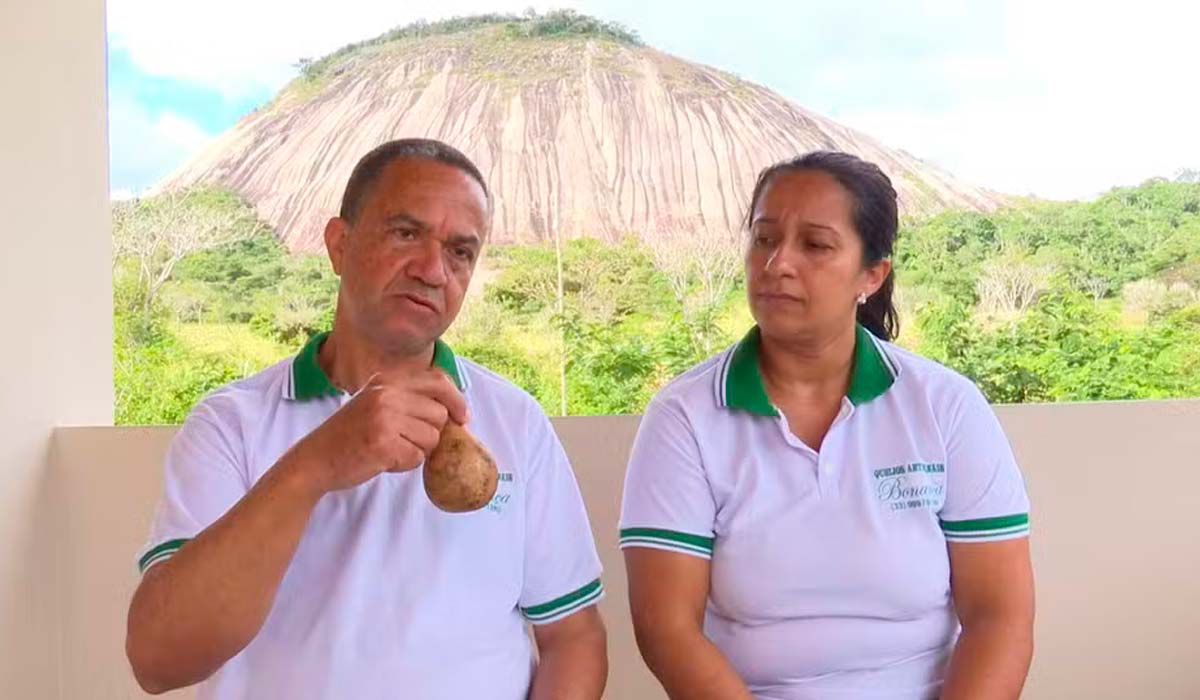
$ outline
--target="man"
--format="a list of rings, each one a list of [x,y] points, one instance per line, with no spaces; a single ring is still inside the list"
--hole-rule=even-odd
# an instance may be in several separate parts
[[[455,355],[439,338],[457,315],[489,227],[491,204],[482,176],[465,156],[443,143],[417,139],[389,142],[362,158],[349,179],[339,216],[328,222],[324,237],[331,263],[341,280],[333,330],[314,339],[296,356],[214,393],[199,404],[175,437],[165,463],[165,491],[140,565],[144,573],[129,612],[127,653],[138,681],[148,692],[157,693],[203,681],[201,699],[586,699],[600,698],[606,677],[605,633],[595,605],[602,594],[599,563],[576,481],[550,424],[533,399],[500,377]],[[498,493],[487,507],[468,514],[440,512],[425,496],[420,468],[448,420],[464,424],[492,451],[500,471]],[[539,662],[535,665],[525,622],[532,623]]]

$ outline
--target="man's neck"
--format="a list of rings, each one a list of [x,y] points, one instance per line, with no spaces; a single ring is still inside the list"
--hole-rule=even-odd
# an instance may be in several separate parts
[[[390,351],[368,340],[345,325],[335,322],[334,328],[322,345],[318,354],[318,363],[334,385],[348,393],[355,393],[377,373],[405,369],[419,370],[429,368],[433,363],[434,344],[430,343],[416,352],[408,353]]]

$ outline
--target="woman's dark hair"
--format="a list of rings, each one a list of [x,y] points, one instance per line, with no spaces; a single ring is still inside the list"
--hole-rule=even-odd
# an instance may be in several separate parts
[[[863,244],[863,264],[869,266],[892,256],[899,226],[897,196],[891,181],[878,166],[847,153],[827,151],[816,151],[774,164],[761,172],[754,188],[746,221],[747,228],[751,227],[757,202],[771,181],[780,174],[804,171],[817,171],[825,173],[837,180],[851,195],[854,204],[853,217],[854,226]],[[899,330],[899,317],[893,301],[895,272],[891,272],[877,292],[858,308],[857,321],[879,338],[887,340],[897,337]]]

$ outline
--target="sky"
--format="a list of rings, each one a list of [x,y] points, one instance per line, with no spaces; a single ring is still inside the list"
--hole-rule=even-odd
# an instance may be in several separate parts
[[[838,2],[623,0],[480,2],[468,0],[203,0],[108,0],[111,185],[115,197],[128,196],[154,184],[255,107],[266,102],[297,73],[294,64],[420,18],[431,20],[466,14],[568,8],[627,25],[652,46],[685,59],[717,67],[774,90],[791,100],[936,164],[965,180],[1007,193],[1061,199],[1091,198],[1110,189],[1200,166],[1200,3],[1165,0],[1107,3],[1066,0],[842,0]]]

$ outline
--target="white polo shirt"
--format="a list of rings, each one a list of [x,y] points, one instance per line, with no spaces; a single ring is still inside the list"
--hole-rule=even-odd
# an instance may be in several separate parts
[[[470,430],[494,453],[500,473],[498,492],[487,507],[472,513],[448,514],[431,504],[424,491],[421,470],[382,474],[356,488],[328,494],[318,501],[263,628],[251,644],[199,688],[199,699],[244,700],[271,698],[339,700],[388,698],[524,700],[530,684],[535,657],[525,623],[547,624],[595,603],[601,598],[600,565],[583,503],[567,458],[546,416],[530,396],[494,373],[455,355],[438,341],[433,361],[452,377],[466,396],[471,416]],[[350,400],[331,384],[315,359],[324,336],[318,336],[295,357],[214,392],[197,406],[170,445],[165,467],[165,491],[139,564],[143,571],[171,556],[237,502],[283,453]]]
[[[640,425],[627,473],[621,522],[621,547],[652,547],[711,559],[711,585],[704,630],[761,700],[848,698],[926,699],[936,697],[959,629],[951,597],[947,541],[980,542],[1027,536],[1029,507],[1022,480],[1005,435],[983,396],[969,380],[935,363],[879,340],[859,327],[851,382],[840,412],[817,453],[792,434],[786,420],[769,401],[758,366],[759,332],[754,328],[742,341],[673,381],[652,400]]]

